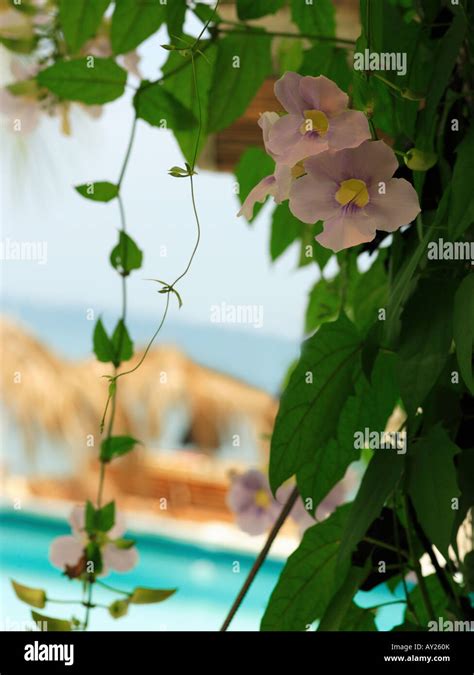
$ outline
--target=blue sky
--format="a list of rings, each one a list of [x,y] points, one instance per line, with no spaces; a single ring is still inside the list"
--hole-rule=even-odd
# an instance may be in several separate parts
[[[108,263],[108,256],[117,239],[118,209],[116,202],[104,205],[85,200],[72,189],[73,185],[95,180],[116,180],[127,142],[132,118],[130,95],[107,106],[101,120],[91,120],[80,110],[72,118],[73,138],[61,137],[57,118],[46,119],[34,134],[21,138],[2,129],[2,238],[31,241],[47,241],[48,263],[6,261],[2,265],[4,294],[16,298],[25,298],[34,303],[93,309],[97,312],[118,310],[120,294],[119,279]],[[202,243],[190,273],[180,286],[185,307],[173,310],[172,319],[209,324],[211,306],[219,303],[263,305],[263,327],[238,326],[242,329],[297,339],[301,337],[307,293],[316,278],[316,266],[296,271],[298,251],[294,246],[275,264],[271,263],[268,251],[271,208],[266,207],[252,227],[236,215],[238,208],[232,175],[200,171],[196,179],[197,202],[202,223]],[[167,172],[171,166],[184,163],[171,132],[153,128],[140,120],[124,189],[129,232],[145,252],[143,269],[131,276],[129,283],[130,306],[138,313],[148,316],[159,315],[163,301],[149,277],[172,279],[184,268],[195,241],[195,226],[192,214],[188,181],[168,177]],[[158,45],[167,39],[165,34],[151,39],[143,47],[142,69],[147,77],[155,77],[166,54]],[[160,257],[161,246],[167,247],[167,257]]]

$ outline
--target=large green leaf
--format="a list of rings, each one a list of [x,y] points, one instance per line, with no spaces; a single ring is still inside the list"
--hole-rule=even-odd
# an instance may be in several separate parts
[[[329,280],[323,277],[314,285],[309,294],[308,302],[305,319],[305,332],[308,333],[312,332],[322,324],[336,319],[341,308],[341,278],[339,274],[333,279]]]
[[[317,76],[323,75],[334,81],[342,90],[347,91],[352,78],[352,74],[348,62],[347,51],[329,44],[319,43],[304,52],[303,61],[299,71],[303,75]]]
[[[270,253],[272,261],[274,261],[285,252],[288,247],[301,235],[304,225],[290,212],[287,201],[276,206],[273,214],[271,228]]]
[[[261,148],[251,147],[245,150],[240,159],[235,171],[239,187],[238,197],[241,204],[243,203],[250,192],[260,180],[269,175],[273,174],[274,168],[274,162]],[[256,203],[254,209],[254,213],[252,221],[256,218],[263,204]]]
[[[336,561],[342,534],[350,507],[346,505],[336,510],[328,519],[306,530],[299,548],[289,557],[271,596],[261,623],[261,631],[304,631],[314,621],[322,616],[333,596],[345,577],[336,573]]]
[[[472,190],[472,186],[474,183],[474,123],[470,128],[467,134],[456,150],[457,157],[453,172],[451,194],[449,217],[449,230],[454,240],[462,235],[468,227],[474,223],[474,196]]]
[[[418,407],[422,406],[425,399],[438,378],[448,358],[453,333],[452,320],[452,310],[454,286],[448,279],[430,279],[420,281],[416,290],[409,300],[402,316],[402,328],[400,338],[398,373],[401,395],[409,414],[414,414]]]
[[[426,436],[419,441],[413,446],[412,459],[409,477],[409,490],[420,524],[430,540],[434,543],[443,555],[447,555],[447,551],[451,538],[456,511],[452,507],[452,500],[458,497],[460,493],[457,483],[454,456],[459,452],[459,448],[453,443],[442,427],[438,425],[430,429]]]
[[[218,47],[208,105],[208,132],[215,132],[227,127],[236,119],[243,114],[265,79],[272,71],[272,67],[270,49],[271,37],[262,32],[252,28],[250,33],[232,32],[218,41]]]
[[[272,438],[270,461],[270,483],[274,491],[305,464],[314,460],[320,448],[324,447],[331,438],[335,436],[341,410],[346,400],[353,390],[353,373],[359,364],[360,339],[352,323],[342,314],[336,322],[324,324],[318,332],[303,343],[300,359],[282,396]]]
[[[95,35],[100,25],[103,16],[111,0],[73,0],[59,0],[59,20],[66,42],[71,53],[75,53],[87,40]]]
[[[166,5],[166,20],[169,37],[173,44],[178,45],[183,45],[175,38],[181,36],[186,12],[187,8],[187,4],[186,0],[173,0]]]
[[[335,34],[335,13],[334,6],[331,0],[316,0],[309,5],[305,0],[291,0],[291,14],[293,22],[296,24],[302,33],[314,35],[320,35],[328,37]]]
[[[275,13],[285,4],[285,0],[237,0],[237,8],[238,18],[243,21],[258,18],[266,15]]]
[[[160,83],[152,83],[144,81],[134,97],[134,106],[138,117],[146,121],[153,126],[163,128],[167,128],[178,131],[187,129],[194,126],[196,121],[192,112],[183,106],[181,102],[173,96],[170,92],[166,91]]]
[[[337,631],[342,629],[342,625],[345,620],[349,623],[355,619],[356,614],[361,618],[360,614],[364,611],[355,606],[352,600],[369,573],[370,567],[370,559],[363,568],[354,566],[350,568],[344,581],[334,595],[326,609],[318,627],[318,631]],[[350,612],[351,616],[347,616]],[[363,628],[358,629],[363,631]]]
[[[428,610],[422,593],[418,584],[409,594],[410,603],[407,606],[405,613],[405,620],[420,625],[422,629],[427,630],[428,624],[432,618]],[[424,581],[436,619],[440,618],[444,618],[448,619],[446,595],[441,586],[435,573],[425,577]],[[411,609],[413,606],[415,615]]]
[[[91,56],[67,61],[59,61],[36,75],[39,85],[45,87],[62,99],[81,102],[90,105],[103,104],[116,99],[122,95],[124,91],[127,77],[126,71],[117,64],[112,58],[99,58]]]
[[[158,0],[116,0],[115,10],[112,18],[111,31],[112,48],[115,54],[127,53],[132,50],[158,30],[167,17],[167,5],[162,3]]]
[[[379,515],[386,500],[393,490],[401,477],[404,465],[403,455],[397,454],[396,449],[377,449],[363,477],[362,481],[351,509],[344,533],[339,554],[339,561],[342,566],[346,564],[355,548],[363,538],[372,523]]]
[[[464,13],[460,12],[453,19],[451,25],[437,45],[434,57],[434,64],[431,79],[427,88],[426,105],[418,117],[417,128],[417,147],[425,151],[432,152],[438,111],[438,105],[441,100],[451,76],[454,67],[466,32],[466,22]]]
[[[396,383],[395,370],[396,361],[393,354],[380,353],[375,363],[370,384],[361,372],[355,383],[355,394],[349,397],[342,408],[339,419],[336,438],[332,438],[326,445],[317,445],[307,461],[297,470],[297,479],[300,493],[304,500],[311,499],[314,511],[338,481],[342,479],[349,465],[360,457],[360,448],[355,447],[355,432],[363,432],[367,428],[373,431],[381,432],[385,429],[388,418],[392,413],[398,398],[398,388]]]
[[[378,318],[378,310],[386,307],[389,292],[387,275],[385,271],[384,260],[385,255],[381,251],[377,258],[370,268],[357,279],[351,297],[351,303],[354,314],[354,322],[359,329],[364,330],[374,323]]]
[[[164,89],[172,94],[187,110],[192,111],[195,119],[194,124],[183,130],[173,129],[174,134],[187,161],[191,164],[193,159],[196,146],[199,114],[199,108],[201,109],[202,129],[200,136],[198,150],[198,156],[206,141],[209,92],[211,85],[214,65],[216,56],[217,48],[212,42],[201,42],[201,49],[204,55],[196,55],[194,62],[195,63],[196,79],[198,83],[198,92],[196,92],[192,66],[190,61],[186,62],[181,55],[172,50],[163,68],[164,75],[176,70],[171,77],[165,79],[162,85]],[[200,107],[198,104],[197,94],[199,94]]]
[[[474,345],[474,273],[470,273],[465,277],[457,290],[454,298],[453,329],[458,364],[463,380],[473,396],[474,394],[473,357]]]

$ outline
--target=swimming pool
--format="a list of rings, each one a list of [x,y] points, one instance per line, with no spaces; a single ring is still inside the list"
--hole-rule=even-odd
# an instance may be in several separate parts
[[[131,607],[128,615],[118,620],[111,619],[106,609],[99,608],[91,612],[90,630],[136,630],[163,631],[170,630],[189,631],[198,630],[213,631],[218,630],[254,560],[248,553],[228,551],[215,546],[196,544],[159,535],[131,531],[130,535],[136,540],[140,555],[139,565],[132,571],[125,574],[112,573],[104,581],[127,591],[138,585],[159,588],[178,588],[178,592],[164,603]],[[63,577],[48,561],[48,551],[51,540],[70,531],[64,519],[2,508],[0,512],[0,591],[2,628],[6,629],[15,622],[21,622],[30,619],[29,607],[17,599],[8,580],[12,578],[23,584],[45,589],[49,597],[61,599],[78,599],[80,592],[80,585]],[[253,584],[232,624],[232,630],[257,630],[266,604],[283,566],[280,560],[267,559]],[[377,621],[380,629],[386,630],[401,621],[402,604],[380,609]],[[74,612],[80,617],[81,607],[49,603],[42,613],[60,618],[70,618]],[[370,606],[393,598],[383,586],[369,593],[359,594],[360,605]],[[93,600],[100,604],[108,604],[118,596],[97,587]]]

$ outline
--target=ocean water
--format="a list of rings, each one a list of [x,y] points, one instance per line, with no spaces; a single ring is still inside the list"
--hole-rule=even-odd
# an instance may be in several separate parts
[[[218,370],[260,388],[273,395],[277,395],[288,368],[299,353],[299,346],[297,342],[263,333],[252,328],[242,329],[216,324],[197,324],[168,320],[164,326],[156,343],[175,345],[191,358],[202,365]],[[76,359],[88,357],[92,352],[92,334],[94,322],[85,320],[85,309],[32,304],[6,297],[3,303],[3,314],[19,321],[47,346],[67,358]],[[160,317],[137,315],[131,314],[127,322],[136,345],[145,345],[155,330]],[[104,323],[113,318],[106,313]]]

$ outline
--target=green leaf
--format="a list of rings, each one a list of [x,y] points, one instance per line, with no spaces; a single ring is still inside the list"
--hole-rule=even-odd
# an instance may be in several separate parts
[[[214,8],[201,2],[198,2],[193,10],[195,15],[199,18],[202,23],[205,24],[210,20],[214,19],[215,23],[218,23],[220,20],[219,14],[215,12]]]
[[[457,484],[454,457],[459,451],[458,447],[454,444],[441,426],[437,425],[429,430],[426,436],[419,441],[413,446],[412,459],[409,476],[409,491],[421,526],[429,538],[443,555],[447,556],[447,551],[451,538],[455,516],[455,511],[452,507],[452,500],[459,496],[460,492]]]
[[[457,157],[453,173],[451,187],[451,195],[449,217],[449,230],[453,239],[459,238],[465,231],[468,227],[474,223],[474,197],[471,189],[474,182],[474,125],[472,125],[463,140],[459,145],[456,150]]]
[[[113,541],[113,543],[117,548],[127,550],[133,547],[136,543],[136,541],[132,539],[118,538]]]
[[[177,589],[154,589],[142,587],[136,587],[130,597],[130,602],[134,604],[148,604],[161,602],[167,599],[175,593]]]
[[[46,595],[45,591],[41,589],[31,588],[18,583],[11,579],[12,586],[17,597],[23,602],[31,606],[39,608],[44,608],[46,601]]]
[[[123,276],[127,276],[132,270],[141,268],[143,257],[142,251],[138,247],[131,237],[122,231],[119,232],[119,242],[116,247],[112,250],[110,257],[111,265]]]
[[[378,449],[372,458],[364,475],[355,499],[352,506],[342,540],[339,555],[339,562],[342,566],[349,560],[352,553],[358,544],[363,538],[373,521],[378,517],[387,498],[394,489],[402,474],[404,463],[404,456],[397,454],[396,449]]]
[[[266,76],[271,75],[272,67],[270,50],[271,42],[271,37],[256,29],[250,29],[253,34],[229,33],[217,43],[218,47],[211,88],[209,96],[208,115],[208,132],[216,132],[231,125],[232,122],[242,115],[262,84]]]
[[[353,602],[349,605],[349,608],[340,625],[339,631],[346,631],[350,632],[355,631],[362,631],[366,632],[371,631],[378,631],[375,622],[375,610],[360,607]]]
[[[68,620],[52,618],[41,614],[31,610],[32,619],[36,622],[41,622],[42,626],[42,630],[45,630],[49,632],[68,632],[72,630],[72,622]]]
[[[354,608],[356,607],[352,601],[353,598],[366,579],[370,571],[370,560],[368,560],[364,567],[358,567],[354,566],[350,568],[345,579],[340,587],[336,592],[327,607],[318,627],[318,631],[336,631],[341,630],[341,625],[351,609],[353,614],[355,614]]]
[[[474,273],[469,273],[463,280],[457,290],[454,298],[453,327],[454,340],[456,345],[456,352],[459,368],[464,382],[473,396],[474,394],[473,359],[474,341]]]
[[[343,90],[347,91],[352,79],[352,73],[347,61],[347,51],[343,49],[337,48],[329,44],[319,43],[304,52],[303,59],[299,72],[303,75],[317,76],[323,75],[332,80]]]
[[[93,350],[98,360],[102,362],[114,362],[116,357],[114,347],[109,337],[106,332],[100,317],[97,321],[94,331],[93,338]]]
[[[138,117],[149,123],[150,125],[162,128],[169,128],[177,131],[186,129],[194,125],[196,121],[192,112],[184,107],[172,94],[165,90],[160,83],[152,83],[144,81],[134,97],[134,106]]]
[[[433,67],[431,79],[426,89],[427,93],[425,107],[418,116],[417,129],[417,147],[425,151],[432,152],[436,125],[438,106],[444,94],[456,62],[466,31],[466,22],[462,11],[454,17],[450,26],[437,45],[433,60]]]
[[[107,334],[100,318],[99,318],[94,329],[93,340],[93,346],[94,352],[98,360],[102,362],[112,362],[117,368],[122,361],[129,360],[133,354],[133,345],[122,319],[119,320],[111,339]]]
[[[335,436],[341,409],[353,389],[352,375],[359,362],[360,341],[354,326],[345,315],[341,315],[338,321],[326,324],[314,335],[303,343],[300,359],[281,398],[279,409],[272,438],[270,461],[270,481],[273,492],[286,480],[298,471],[304,464],[313,460],[318,448],[322,447]]]
[[[385,271],[384,261],[385,255],[379,251],[379,255],[368,271],[361,275],[357,280],[351,298],[351,304],[353,308],[354,316],[354,322],[359,329],[364,331],[378,319],[378,310],[386,307],[388,299],[389,287],[387,275]]]
[[[426,630],[432,618],[428,612],[419,584],[409,594],[410,601],[405,612],[405,620],[418,625],[418,621],[422,628]],[[427,589],[436,619],[441,618],[449,619],[446,611],[447,603],[447,598],[440,584],[436,574],[432,574],[423,578]],[[411,610],[410,607],[415,609],[415,616]]]
[[[399,396],[395,373],[396,360],[393,354],[381,353],[376,359],[370,384],[362,373],[356,379],[354,396],[349,396],[342,408],[338,422],[337,437],[330,439],[327,444],[317,444],[313,453],[297,472],[297,480],[300,493],[304,501],[311,498],[314,511],[331,490],[344,476],[349,465],[359,459],[361,450],[355,446],[356,432],[363,432],[366,428],[377,431],[384,431],[387,421],[393,411]]]
[[[115,502],[111,501],[100,509],[96,509],[90,501],[86,501],[85,525],[85,529],[90,535],[97,531],[104,532],[111,530],[115,523]]]
[[[279,72],[283,74],[287,71],[291,71],[298,72],[302,64],[304,56],[303,47],[303,40],[300,40],[292,38],[281,38],[278,43],[278,53],[277,58],[278,60]]]
[[[183,57],[175,52],[171,52],[163,68],[163,74],[165,75],[179,67],[181,69],[163,82],[163,87],[179,100],[186,109],[193,112],[196,119],[194,125],[182,130],[172,129],[179,144],[185,158],[191,164],[193,160],[196,144],[198,125],[197,118],[199,109],[192,67],[189,59],[183,68]],[[194,63],[198,85],[199,100],[201,104],[202,130],[200,137],[197,157],[206,143],[208,102],[217,48],[214,43],[202,41],[199,47],[206,57],[196,55]]]
[[[291,0],[291,12],[292,20],[298,27],[302,33],[318,35],[323,35],[329,37],[335,35],[335,13],[333,3],[329,0],[315,0],[312,4],[308,4],[305,0]]]
[[[287,201],[275,207],[273,214],[271,229],[270,254],[273,262],[301,235],[303,227],[302,223],[290,212]],[[243,176],[243,172],[240,174]]]
[[[275,168],[273,160],[261,148],[251,147],[245,150],[240,159],[235,171],[236,176],[239,186],[239,199],[242,205],[250,192],[258,182],[267,176],[273,174]],[[254,208],[254,214],[251,223],[255,219],[263,205],[257,203]]]
[[[238,18],[243,21],[258,18],[267,15],[276,13],[285,3],[285,0],[237,0],[237,10]]]
[[[442,371],[448,357],[453,333],[452,314],[453,283],[448,280],[421,280],[414,293],[410,298],[402,315],[402,328],[400,338],[398,375],[401,395],[409,414],[413,415],[422,404]]]
[[[105,181],[89,183],[76,186],[75,188],[77,192],[86,198],[95,201],[104,202],[108,202],[115,198],[118,194],[118,186],[112,183]]]
[[[166,21],[170,40],[173,40],[177,37],[182,35],[185,16],[187,8],[187,4],[186,0],[173,0],[166,5]],[[176,44],[181,44],[178,40]]]
[[[158,30],[167,17],[167,6],[158,0],[116,0],[115,10],[112,17],[111,32],[112,47],[115,54],[122,54],[133,50],[146,39]]]
[[[310,292],[305,319],[305,332],[308,333],[312,332],[322,324],[327,322],[334,321],[338,316],[341,306],[341,278],[339,274],[333,280],[328,280],[323,277],[317,282]]]
[[[139,441],[132,437],[124,435],[120,436],[114,436],[104,439],[101,444],[100,460],[103,462],[110,462],[113,458],[125,455],[133,450],[135,446]]]
[[[271,596],[261,623],[261,631],[304,631],[314,621],[322,616],[344,577],[336,573],[336,562],[340,541],[350,507],[346,505],[337,509],[328,519],[307,529],[297,550],[289,557]]]
[[[118,368],[121,362],[129,360],[133,355],[133,344],[130,338],[127,328],[122,319],[120,319],[117,324],[111,340],[114,349],[115,359],[115,364]]]
[[[112,617],[112,618],[116,619],[120,618],[124,616],[128,613],[129,604],[129,600],[116,600],[110,604],[108,608],[109,613]]]
[[[44,86],[62,99],[81,102],[90,105],[107,103],[120,97],[124,92],[127,76],[126,71],[109,58],[86,57],[67,61],[59,61],[37,74],[37,80],[40,86]]]
[[[102,20],[102,18],[111,0],[75,0],[72,2],[69,0],[59,0],[59,19],[69,51],[75,54],[85,42],[96,34]]]

